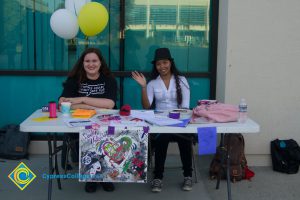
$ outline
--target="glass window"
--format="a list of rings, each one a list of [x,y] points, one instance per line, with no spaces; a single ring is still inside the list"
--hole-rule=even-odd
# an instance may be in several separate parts
[[[95,46],[101,49],[109,64],[113,70],[118,71],[120,64],[120,1],[99,0],[95,1],[104,5],[109,10],[109,23],[103,32],[94,37],[87,38],[79,31],[78,35],[73,40],[65,40],[55,35],[50,28],[50,16],[57,10],[64,7],[64,0],[41,0],[31,1],[9,0],[3,0],[0,6],[0,32],[2,36],[0,39],[0,69],[5,70],[69,70],[72,66],[84,48],[88,46]],[[152,67],[150,63],[155,49],[159,47],[169,47],[176,61],[178,68],[183,72],[207,72],[209,69],[209,46],[210,0],[191,0],[187,1],[175,0],[129,0],[125,2],[125,50],[124,48],[125,71],[137,70],[146,71],[150,71]]]
[[[154,50],[159,47],[168,47],[175,59],[176,65],[181,72],[207,72],[209,69],[209,9],[210,0],[192,0],[188,1],[174,0],[167,0],[163,1],[153,0],[136,0],[132,1],[126,1],[125,12],[125,70],[131,71],[132,70],[151,71],[152,66],[150,62],[152,60]]]
[[[102,4],[109,9],[110,19],[108,24],[104,31],[94,37],[87,38],[79,31],[78,35],[73,40],[65,40],[55,35],[51,29],[50,24],[51,15],[57,10],[64,7],[64,0],[38,0],[34,1],[4,0],[0,4],[0,33],[2,37],[0,39],[0,70],[63,70],[68,71],[73,65],[83,50],[88,46],[95,46],[101,49],[104,55],[112,69],[118,70],[119,66],[119,3],[115,1],[107,1],[97,0]]]

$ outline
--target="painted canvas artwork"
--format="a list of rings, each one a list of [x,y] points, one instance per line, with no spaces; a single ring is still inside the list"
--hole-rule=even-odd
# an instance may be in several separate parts
[[[79,181],[84,182],[132,182],[143,183],[147,182],[148,133],[149,131],[149,127],[129,127],[125,128],[108,126],[110,127],[103,127],[84,129],[80,131],[80,152],[79,175]]]

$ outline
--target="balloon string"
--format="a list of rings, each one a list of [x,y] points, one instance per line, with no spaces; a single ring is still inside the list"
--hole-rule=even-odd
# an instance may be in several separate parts
[[[85,49],[89,48],[88,47],[88,36],[86,36],[85,39],[86,40],[85,45]]]

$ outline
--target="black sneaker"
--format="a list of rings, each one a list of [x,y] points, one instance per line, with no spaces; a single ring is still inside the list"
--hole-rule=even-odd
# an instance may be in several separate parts
[[[111,192],[115,190],[115,187],[113,183],[109,182],[102,182],[101,184],[103,188],[104,191]]]
[[[182,185],[182,189],[185,191],[191,191],[192,189],[193,184],[192,177],[184,177],[184,180]]]
[[[153,179],[151,184],[152,192],[153,192],[157,193],[162,191],[162,180],[158,179]]]
[[[92,193],[96,192],[97,187],[97,183],[95,182],[86,182],[85,187],[85,191],[88,193]]]

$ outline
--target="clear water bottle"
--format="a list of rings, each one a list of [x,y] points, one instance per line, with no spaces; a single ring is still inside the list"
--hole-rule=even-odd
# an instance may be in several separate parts
[[[247,120],[247,104],[245,99],[243,98],[242,98],[239,105],[239,120],[237,120],[241,123],[245,123]]]

